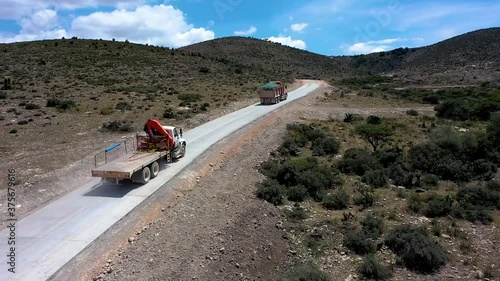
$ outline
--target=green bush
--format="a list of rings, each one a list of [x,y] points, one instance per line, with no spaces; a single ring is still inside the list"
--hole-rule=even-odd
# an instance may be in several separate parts
[[[361,181],[375,188],[382,188],[387,186],[387,179],[383,170],[370,170],[372,171],[367,171],[363,176]]]
[[[307,197],[308,190],[302,185],[297,185],[299,186],[293,186],[287,189],[288,200],[295,202],[300,202],[304,201]]]
[[[301,134],[308,140],[312,142],[322,139],[326,137],[326,133],[322,130],[312,125],[303,124],[299,123],[301,124],[288,124],[287,126],[287,130],[289,131],[293,131],[297,132]]]
[[[307,218],[307,215],[305,210],[297,203],[295,203],[292,209],[288,211],[286,211],[286,216],[290,219],[298,221],[299,220],[303,220]]]
[[[105,107],[101,109],[100,110],[100,114],[103,115],[110,115],[114,113],[114,108],[110,106],[106,107]]]
[[[209,73],[210,72],[210,68],[206,67],[201,67],[199,70],[199,72],[204,73]]]
[[[398,147],[387,147],[389,148],[380,149],[373,153],[373,155],[383,167],[387,168],[388,167],[395,162],[403,160],[403,149],[402,149]]]
[[[185,93],[177,96],[178,99],[182,101],[191,103],[196,102],[201,100],[203,96],[199,94]]]
[[[323,203],[322,203],[325,208],[329,210],[342,210],[348,208],[350,199],[348,194],[343,190],[340,190],[328,195],[323,198]]]
[[[313,146],[313,155],[316,156],[331,156],[335,155],[339,152],[340,146],[340,142],[334,137],[327,137],[317,141]]]
[[[306,137],[299,133],[295,132],[291,132],[289,131],[284,141],[280,147],[279,146],[278,151],[281,155],[286,156],[299,156],[303,148],[307,145],[308,141]]]
[[[435,105],[439,104],[440,100],[440,97],[437,95],[427,95],[422,98],[423,103],[427,104],[431,104]]]
[[[361,223],[362,225],[362,229],[364,233],[373,239],[377,239],[383,234],[384,226],[384,219],[381,217],[374,216],[373,214],[369,214],[364,217],[364,218]]]
[[[406,113],[407,115],[412,116],[419,116],[419,112],[413,109],[412,110],[408,110]]]
[[[320,165],[317,158],[311,157],[306,158],[297,158],[289,160],[279,167],[275,175],[271,175],[271,177],[277,180],[282,185],[288,187],[302,185],[306,187],[308,191],[308,195],[315,200],[321,200],[325,190],[333,188],[337,183],[336,172],[325,166]]]
[[[449,196],[437,195],[435,194],[431,196],[430,197],[427,202],[427,207],[425,211],[425,215],[432,218],[435,217],[442,217],[447,216],[451,213],[452,209],[453,199]]]
[[[457,100],[448,100],[440,104],[435,107],[436,116],[441,118],[454,120],[457,121],[464,121],[469,119],[469,110],[463,101]]]
[[[403,262],[408,269],[423,273],[432,273],[437,271],[446,264],[447,260],[446,254],[439,244],[431,240],[427,233],[423,230],[409,225],[405,225],[397,227],[388,234],[384,241],[388,248],[394,252]]]
[[[364,175],[366,171],[382,168],[375,157],[370,154],[367,150],[359,148],[351,148],[346,151],[342,160],[339,164],[339,168],[343,173],[350,174],[355,174],[360,176]]]
[[[343,244],[349,249],[359,255],[371,254],[376,252],[376,245],[372,238],[367,234],[361,230],[352,229],[354,230],[349,230],[345,233],[344,238]]]
[[[329,281],[331,280],[328,274],[320,270],[316,265],[312,264],[304,264],[294,268],[282,278],[281,277],[280,281]]]
[[[170,119],[176,118],[176,114],[173,108],[169,107],[167,107],[164,112],[163,114],[163,118]]]
[[[354,198],[354,204],[358,206],[362,206],[364,208],[372,207],[375,202],[375,196],[373,193],[373,188],[369,186],[359,185],[356,189],[357,194],[358,193]]]
[[[123,111],[121,112],[128,110],[132,110],[132,105],[127,102],[125,102],[121,101],[123,102],[118,102],[115,107],[118,110]]]
[[[269,179],[265,179],[262,183],[258,183],[257,186],[256,194],[257,198],[264,200],[275,205],[281,205],[283,202],[284,189],[283,188],[277,181]]]
[[[0,99],[6,99],[7,97],[7,93],[3,92],[0,92]]]
[[[120,132],[129,132],[133,130],[133,128],[129,122],[125,121],[111,121],[113,122],[104,123],[102,126],[102,127],[101,131]]]
[[[354,122],[355,118],[355,115],[351,113],[346,113],[344,117],[343,122],[347,123],[351,123]]]
[[[438,186],[439,182],[439,178],[435,175],[431,174],[427,174],[422,177],[422,183],[426,186],[431,186],[433,187]]]
[[[370,115],[372,116],[368,116],[367,120],[367,124],[376,125],[380,124],[382,123],[382,119],[378,116]]]
[[[376,124],[371,123],[367,124],[361,124],[355,127],[355,131],[359,136],[365,140],[372,146],[374,151],[377,151],[378,148],[388,141],[391,137],[393,133],[392,129],[383,124]],[[370,122],[375,122],[374,120]]]
[[[55,98],[50,98],[47,100],[46,107],[54,107],[60,111],[68,111],[77,107],[75,102],[71,100],[62,100]]]
[[[30,104],[26,104],[25,107],[27,110],[31,110],[40,109],[40,106],[36,104],[28,103]]]
[[[390,278],[391,277],[391,273],[389,269],[378,262],[373,254],[370,254],[363,257],[363,261],[358,270],[363,277],[370,280],[386,280]]]

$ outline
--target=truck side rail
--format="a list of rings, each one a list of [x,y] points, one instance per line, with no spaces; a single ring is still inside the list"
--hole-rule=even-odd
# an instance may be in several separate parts
[[[123,155],[127,155],[131,152],[135,151],[135,138],[130,138],[103,149],[105,150],[94,155],[94,167],[96,168],[116,159]],[[99,159],[103,159],[103,161],[99,161]]]

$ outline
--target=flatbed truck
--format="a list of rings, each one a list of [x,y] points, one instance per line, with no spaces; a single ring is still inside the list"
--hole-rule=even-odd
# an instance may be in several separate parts
[[[129,180],[133,182],[145,184],[158,175],[160,171],[160,162],[163,160],[170,163],[177,159],[185,156],[186,150],[186,141],[182,137],[182,128],[178,131],[176,127],[167,126],[163,126],[156,120],[149,119],[144,127],[146,134],[137,134],[135,138],[121,142],[105,149],[103,152],[99,153],[94,156],[95,168],[91,170],[92,177],[100,177],[104,181],[114,181],[118,184],[120,180]],[[122,147],[126,153],[113,160],[109,159],[111,153]],[[98,164],[98,158],[104,158],[103,164]],[[132,149],[129,149],[130,142],[132,142]]]

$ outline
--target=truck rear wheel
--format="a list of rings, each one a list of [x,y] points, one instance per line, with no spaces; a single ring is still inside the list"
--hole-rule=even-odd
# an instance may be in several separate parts
[[[152,163],[151,166],[150,171],[151,169],[151,178],[155,178],[159,173],[160,169],[159,163],[156,161]]]
[[[141,182],[144,184],[148,183],[151,178],[151,171],[149,167],[145,167],[142,169],[141,176]]]

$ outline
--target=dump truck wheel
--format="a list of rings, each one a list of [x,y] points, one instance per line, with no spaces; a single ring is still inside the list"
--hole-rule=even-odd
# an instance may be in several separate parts
[[[148,183],[151,178],[151,171],[149,167],[144,167],[141,174],[142,178],[141,179],[142,183],[144,184]]]
[[[150,171],[151,169],[151,178],[155,178],[159,173],[160,169],[159,163],[156,161],[152,163],[151,166]]]

